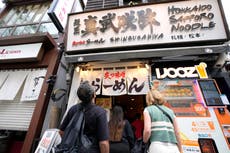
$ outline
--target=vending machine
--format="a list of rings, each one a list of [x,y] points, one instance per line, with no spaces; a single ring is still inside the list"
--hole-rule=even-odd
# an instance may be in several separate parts
[[[167,106],[173,110],[177,118],[179,126],[180,131],[180,135],[182,143],[183,153],[230,153],[230,114],[226,107],[228,101],[225,96],[220,93],[217,85],[214,79],[174,79],[172,80],[164,80],[160,81],[159,90],[165,95],[167,102]]]
[[[206,70],[206,63],[199,63],[201,64],[188,67],[158,68],[155,69],[155,77],[152,81],[154,86],[155,79],[161,82],[157,85],[159,90],[164,94],[167,102],[167,106],[173,110],[177,118],[179,126],[181,142],[182,142],[183,153],[230,153],[230,114],[226,106],[230,104],[226,96],[220,92],[219,88],[215,80],[208,77]]]

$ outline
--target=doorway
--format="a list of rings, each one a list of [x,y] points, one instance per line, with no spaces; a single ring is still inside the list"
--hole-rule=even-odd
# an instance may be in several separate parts
[[[143,111],[146,105],[145,100],[145,95],[122,95],[120,96],[114,96],[113,99],[113,106],[115,105],[119,105],[123,108],[124,112],[124,116],[130,123],[134,120],[135,116],[136,113],[140,113],[142,115],[141,117],[143,120]]]

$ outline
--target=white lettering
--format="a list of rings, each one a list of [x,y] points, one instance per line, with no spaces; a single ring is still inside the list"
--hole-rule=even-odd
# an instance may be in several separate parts
[[[198,77],[198,73],[197,75],[195,67],[179,67],[177,68],[163,68],[163,69],[162,73],[161,73],[159,68],[157,68],[155,69],[156,73],[156,77],[159,79],[163,79],[167,77],[172,78],[178,78],[176,77],[183,78],[193,78]]]

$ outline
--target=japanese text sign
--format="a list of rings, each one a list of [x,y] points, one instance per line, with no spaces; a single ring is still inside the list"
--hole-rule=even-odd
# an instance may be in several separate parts
[[[119,47],[130,47],[142,45],[149,45],[171,43],[195,42],[202,41],[224,40],[228,39],[222,18],[220,9],[217,0],[204,0],[200,1],[194,0],[190,1],[182,1],[170,3],[153,4],[106,10],[73,14],[69,15],[67,39],[67,52],[72,51],[96,49]]]
[[[146,69],[142,68],[138,69],[128,70],[125,69],[121,70],[114,70],[94,71],[81,71],[80,73],[80,77],[81,81],[89,81],[90,83],[95,89],[96,94],[99,95],[99,94],[111,96],[128,94],[133,95],[142,95],[147,93],[149,89],[148,72]]]

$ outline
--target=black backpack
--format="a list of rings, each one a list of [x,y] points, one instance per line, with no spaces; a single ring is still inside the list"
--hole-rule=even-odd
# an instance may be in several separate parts
[[[85,109],[83,106],[79,105],[78,109],[75,113],[70,122],[67,126],[64,132],[61,143],[55,147],[55,153],[90,153],[90,149],[94,147],[97,143],[96,138],[90,137],[84,134],[85,119],[84,115]]]

